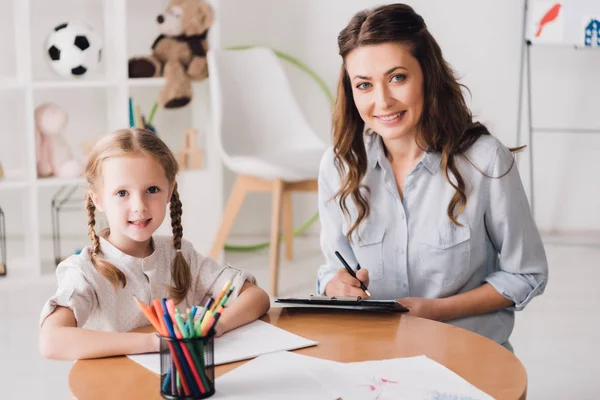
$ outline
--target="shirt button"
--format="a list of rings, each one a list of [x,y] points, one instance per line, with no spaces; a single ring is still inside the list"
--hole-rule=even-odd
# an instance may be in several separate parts
[[[404,214],[401,214],[401,220],[404,220],[405,218]]]
[[[404,249],[402,248],[400,248],[400,254],[403,254],[404,253]]]

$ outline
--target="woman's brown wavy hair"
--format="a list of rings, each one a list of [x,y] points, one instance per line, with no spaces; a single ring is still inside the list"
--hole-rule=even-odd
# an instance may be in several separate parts
[[[342,186],[335,195],[346,217],[351,218],[345,201],[350,197],[356,206],[358,213],[346,236],[349,241],[352,233],[369,214],[369,205],[367,199],[361,191],[361,182],[367,170],[367,156],[363,136],[366,127],[354,103],[351,83],[345,65],[346,56],[357,47],[387,43],[397,43],[408,47],[423,71],[424,90],[424,103],[416,144],[422,149],[441,153],[441,168],[447,181],[456,190],[447,208],[448,217],[455,224],[460,226],[457,217],[464,211],[467,201],[464,180],[456,166],[456,156],[462,154],[481,136],[490,134],[487,128],[479,122],[474,122],[461,91],[463,85],[459,84],[450,66],[443,58],[441,49],[428,30],[424,21],[410,6],[403,4],[392,4],[358,12],[338,36],[339,53],[344,62],[341,68],[333,120],[334,162],[342,180]],[[450,173],[456,180],[455,184],[450,178]],[[523,147],[510,150],[518,151]]]
[[[163,168],[169,184],[173,186],[173,191],[170,201],[170,213],[173,236],[173,246],[177,250],[171,270],[171,276],[172,284],[169,288],[169,294],[177,304],[185,298],[191,284],[191,275],[190,268],[181,251],[181,245],[183,229],[181,224],[182,206],[177,189],[176,177],[178,170],[178,164],[173,154],[166,144],[156,135],[148,130],[134,128],[118,130],[102,138],[94,147],[89,156],[85,171],[85,176],[90,190],[96,193],[99,188],[97,182],[101,175],[102,162],[109,158],[124,156],[150,156],[160,164]],[[125,287],[127,283],[126,278],[122,271],[101,257],[102,251],[99,237],[95,230],[95,205],[89,193],[86,199],[86,208],[88,216],[88,231],[92,246],[92,253],[91,260],[95,268],[116,287],[120,286]]]

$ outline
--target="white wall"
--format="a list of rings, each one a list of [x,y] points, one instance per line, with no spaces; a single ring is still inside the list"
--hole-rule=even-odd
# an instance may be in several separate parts
[[[518,73],[522,16],[522,0],[499,1],[495,0],[422,0],[409,2],[425,19],[430,29],[442,47],[445,56],[472,92],[471,104],[475,113],[506,145],[515,145],[516,131]],[[220,25],[220,42],[222,47],[246,44],[267,45],[288,53],[304,62],[324,79],[331,90],[335,89],[341,60],[337,54],[336,36],[356,11],[379,4],[371,0],[222,0],[217,15]],[[562,134],[540,134],[535,135],[536,199],[537,220],[541,229],[571,230],[600,229],[600,207],[595,203],[600,191],[593,174],[600,166],[595,159],[600,149],[600,135]],[[536,125],[600,127],[593,96],[600,88],[600,78],[596,77],[594,66],[599,65],[600,52],[568,49],[538,47],[533,49],[535,78],[534,83],[534,113]],[[327,100],[318,87],[304,74],[286,64],[292,85],[313,127],[327,141],[330,136],[330,108]],[[240,214],[233,231],[238,234],[267,234],[270,226],[270,197],[257,194],[248,199]],[[140,19],[141,0],[130,4],[128,54],[144,53],[151,44],[150,37],[156,33],[153,10]],[[22,101],[14,101],[12,92],[4,92],[0,99],[5,132],[23,131],[24,111],[15,109]],[[176,149],[180,140],[180,131],[189,122],[191,110],[185,110],[178,114],[159,113],[156,121],[173,127],[173,134],[166,137]],[[317,211],[315,195],[299,194],[294,197],[294,220],[297,227]],[[6,167],[18,165],[22,157],[15,149],[15,136],[4,133],[0,137],[0,159]],[[0,203],[8,214],[21,216],[23,199],[19,191],[2,191],[0,195]],[[46,235],[50,233],[49,201],[51,193],[43,190],[40,206],[44,209],[41,233]],[[24,224],[20,218],[8,218],[8,234],[21,235]],[[14,53],[14,49],[7,48],[7,57],[0,64],[1,75],[15,74],[14,64],[6,62]],[[101,130],[106,123],[106,110],[102,110],[95,119],[86,119],[88,126]],[[65,234],[81,232],[80,217],[64,224]],[[73,115],[66,134],[73,140],[80,130],[77,116]],[[10,26],[12,9],[2,1],[3,18],[4,26]],[[521,173],[528,188],[527,155],[521,157]],[[154,0],[147,8],[162,9],[166,1]],[[51,93],[41,90],[35,92],[35,102],[40,101]],[[230,172],[226,176],[225,193],[227,197],[233,180]],[[151,97],[147,89],[139,89],[139,95]],[[33,36],[42,35],[38,27],[34,27]],[[316,223],[310,231],[317,232],[319,228]],[[91,137],[98,132],[87,132]],[[150,108],[150,101],[143,107]]]
[[[509,146],[516,145],[518,86],[523,10],[523,1],[473,0],[421,0],[407,2],[421,14],[463,83],[468,86],[472,94],[469,103],[478,119],[487,125],[493,133]],[[248,44],[270,46],[299,58],[320,75],[334,91],[341,61],[337,53],[337,35],[356,11],[385,3],[371,0],[223,0],[219,17],[222,23],[221,42],[223,47]],[[595,204],[600,188],[595,182],[593,174],[600,162],[592,160],[600,148],[600,135],[548,134],[535,134],[535,149],[536,217],[541,230],[600,230],[600,208]],[[600,82],[593,68],[598,65],[600,52],[539,48],[533,49],[535,79],[533,83],[535,125],[540,125],[600,127],[593,99]],[[300,72],[288,68],[292,85],[312,125],[322,137],[330,140],[330,111],[324,98],[314,84]],[[233,229],[236,234],[269,233],[270,200],[267,195],[256,195],[246,202]],[[296,227],[316,211],[316,196],[298,195],[294,200],[294,218]],[[520,170],[525,184],[528,189],[528,156],[523,154],[520,158]],[[233,178],[230,173],[226,175],[225,190],[228,197]],[[524,132],[520,144],[527,144]]]

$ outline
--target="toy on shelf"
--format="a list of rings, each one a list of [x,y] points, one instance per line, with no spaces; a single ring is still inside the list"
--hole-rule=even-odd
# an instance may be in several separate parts
[[[5,276],[7,273],[7,262],[6,241],[5,218],[4,213],[0,206],[0,276]]]
[[[39,177],[45,177],[54,176],[64,178],[70,178],[80,176],[83,171],[83,163],[75,159],[68,144],[62,135],[62,133],[68,121],[68,115],[66,111],[54,103],[45,103],[36,107],[34,115],[35,123],[36,149],[37,171]]]
[[[160,14],[157,18],[160,34],[154,41],[151,55],[130,58],[129,63],[129,78],[165,77],[165,85],[161,88],[158,99],[159,104],[165,108],[178,108],[186,105],[192,100],[192,93],[191,80],[204,80],[208,75],[206,56],[208,49],[207,33],[213,21],[213,12],[211,6],[204,0],[171,0],[164,13]]]
[[[82,22],[68,22],[56,26],[46,39],[46,50],[52,69],[61,76],[68,78],[76,78],[84,76],[88,76],[100,65],[102,50],[102,42],[99,36],[95,34],[92,28],[88,25]]]
[[[183,170],[188,169],[200,169],[202,166],[202,160],[201,149],[197,145],[196,141],[197,131],[192,129],[189,129],[184,132],[184,147],[179,151],[177,156],[178,160],[179,167]]]

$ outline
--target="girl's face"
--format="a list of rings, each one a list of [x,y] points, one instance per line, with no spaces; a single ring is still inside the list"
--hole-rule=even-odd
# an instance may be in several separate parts
[[[381,135],[384,140],[392,140],[403,137],[416,135],[422,113],[424,100],[423,89],[423,74],[418,61],[412,55],[409,48],[403,45],[395,43],[386,43],[382,44],[362,46],[351,51],[346,57],[345,61],[347,73],[350,79],[355,104],[362,119],[369,128]]]
[[[110,158],[102,162],[102,175],[98,193],[92,193],[92,198],[98,210],[105,213],[110,227],[110,242],[124,252],[131,255],[135,255],[148,244],[152,235],[160,226],[164,219],[166,212],[166,207],[170,200],[173,188],[169,183],[162,166],[151,156],[127,156]]]

